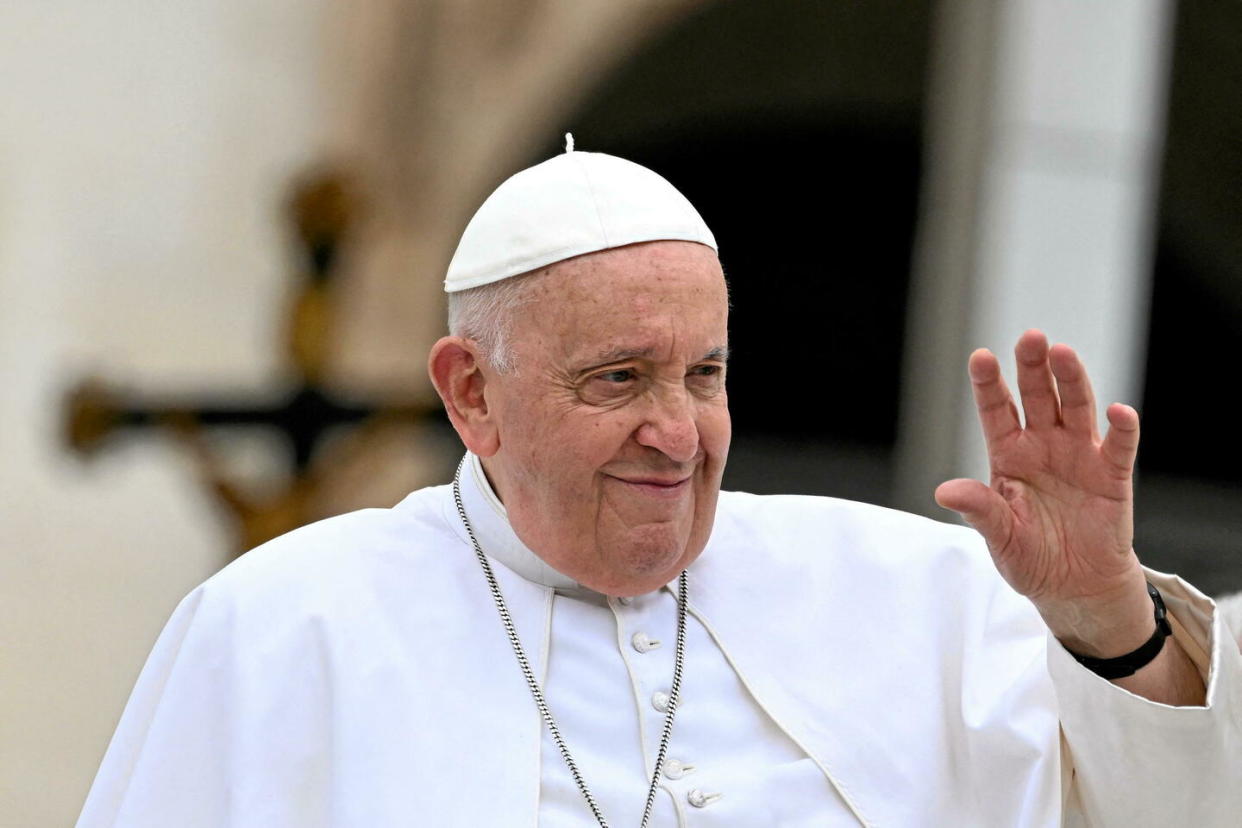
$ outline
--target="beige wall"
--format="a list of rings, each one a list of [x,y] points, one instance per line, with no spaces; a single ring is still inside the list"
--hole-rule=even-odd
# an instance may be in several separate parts
[[[317,82],[323,3],[274,0],[258,4],[212,0],[92,3],[21,0],[0,4],[0,413],[0,782],[0,823],[17,826],[71,825],[146,652],[177,599],[221,564],[228,545],[225,526],[199,490],[187,458],[168,444],[151,440],[120,447],[85,465],[60,448],[58,409],[65,386],[89,372],[153,392],[264,386],[276,371],[274,311],[285,290],[284,230],[274,220],[289,177],[316,154],[323,116]]]
[[[279,339],[291,258],[280,208],[290,181],[311,162],[341,163],[367,190],[367,220],[346,273],[346,318],[333,381],[337,387],[424,400],[423,353],[442,325],[439,279],[461,226],[476,200],[548,138],[547,130],[609,66],[696,0],[509,2],[367,0],[343,6],[290,0],[78,3],[19,0],[0,6],[0,379],[0,816],[5,825],[63,825],[72,823],[145,655],[175,602],[225,562],[231,527],[198,485],[193,459],[166,440],[123,442],[86,464],[61,448],[59,416],[63,391],[89,373],[153,395],[268,389],[281,378]],[[221,447],[236,466],[263,466],[264,442],[237,440]],[[363,499],[381,504],[419,477],[409,470],[389,475]],[[391,440],[352,471],[393,467]]]

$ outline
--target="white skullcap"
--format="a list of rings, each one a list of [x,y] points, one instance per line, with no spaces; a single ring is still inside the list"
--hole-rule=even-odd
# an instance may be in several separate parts
[[[451,293],[492,283],[579,255],[646,241],[677,240],[696,242],[717,249],[713,235],[690,202],[665,179],[643,166],[606,154],[574,151],[571,136],[567,136],[567,152],[515,174],[500,185],[480,207],[465,229],[447,272],[444,291]]]

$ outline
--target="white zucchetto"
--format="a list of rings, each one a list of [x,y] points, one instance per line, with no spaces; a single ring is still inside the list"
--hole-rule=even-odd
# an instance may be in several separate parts
[[[488,197],[467,225],[448,269],[444,285],[447,293],[469,289],[519,275],[574,256],[646,241],[673,240],[696,242],[717,249],[714,237],[692,204],[664,178],[640,165],[608,154],[573,151],[571,138],[566,152],[511,176]]]

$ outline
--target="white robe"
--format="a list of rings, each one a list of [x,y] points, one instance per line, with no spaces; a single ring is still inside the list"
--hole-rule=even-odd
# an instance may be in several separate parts
[[[676,590],[669,587],[629,599],[605,598],[548,567],[517,538],[477,459],[470,454],[463,474],[462,499],[477,538],[489,556],[530,581],[555,588],[545,629],[543,691],[574,758],[610,826],[639,825],[665,722],[675,662],[677,605]],[[686,618],[684,668],[676,720],[652,810],[650,828],[712,828],[716,826],[780,826],[790,828],[857,826],[858,822],[819,766],[752,696],[703,621],[690,610]],[[590,818],[583,797],[547,728],[543,731],[537,823],[543,828],[580,828]]]
[[[879,826],[1047,826],[1084,821],[1097,825],[1236,825],[1242,800],[1242,660],[1203,596],[1174,578],[1153,575],[1175,619],[1175,634],[1209,678],[1206,708],[1173,708],[1145,701],[1085,671],[1049,638],[1033,608],[1001,582],[975,533],[889,510],[831,499],[722,493],[711,541],[689,572],[689,603],[755,701],[816,765],[856,823]],[[173,615],[142,672],[85,806],[79,826],[534,826],[541,790],[543,727],[517,668],[447,486],[419,490],[391,510],[364,510],[300,529],[247,554],[190,594]],[[545,671],[554,588],[499,564],[493,566],[536,673]]]

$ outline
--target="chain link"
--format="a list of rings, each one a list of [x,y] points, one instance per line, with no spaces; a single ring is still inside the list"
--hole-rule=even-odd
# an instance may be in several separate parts
[[[523,649],[514,624],[491,566],[478,541],[466,513],[460,491],[460,479],[465,463],[464,458],[456,472],[453,483],[453,493],[456,507],[486,577],[493,600],[521,671],[544,723],[547,727],[565,763],[589,808],[602,828],[608,828],[608,824],[569,751]],[[684,660],[687,593],[687,577],[683,570],[678,579],[678,602],[676,644],[673,679],[654,770],[648,791],[640,827],[647,828],[651,815],[671,736],[674,718],[678,703]]]

